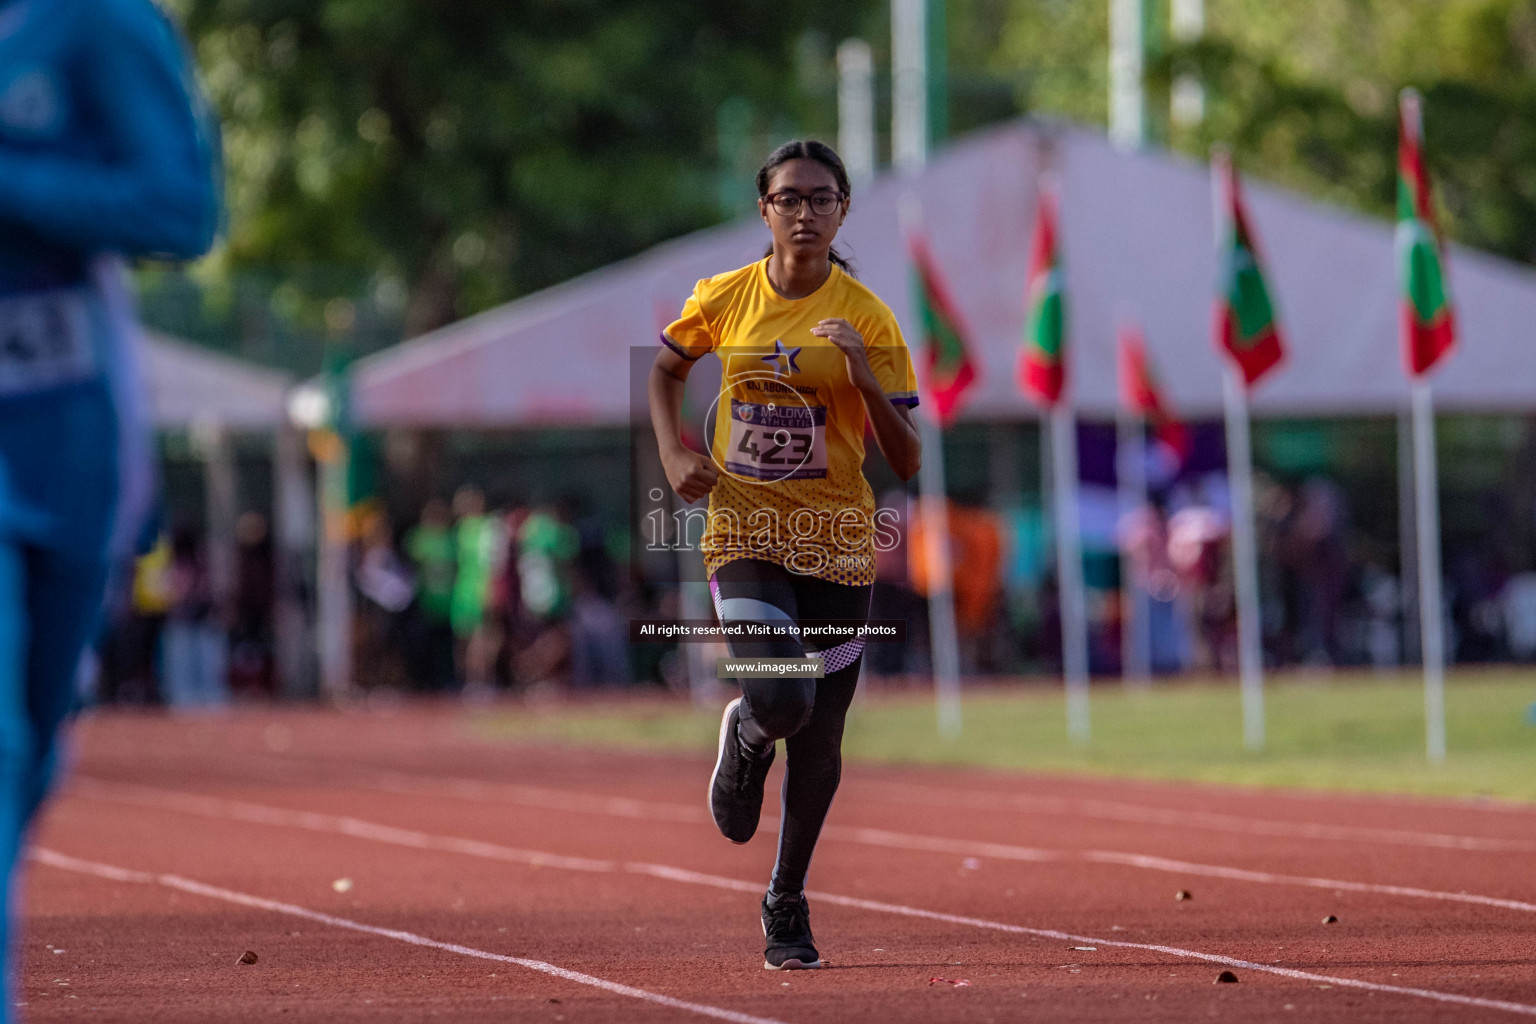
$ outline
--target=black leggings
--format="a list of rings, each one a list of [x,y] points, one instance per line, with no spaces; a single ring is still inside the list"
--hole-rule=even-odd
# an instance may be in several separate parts
[[[784,739],[787,762],[782,793],[782,811],[778,853],[770,889],[779,894],[802,892],[813,850],[840,779],[841,745],[845,717],[854,695],[862,657],[862,641],[837,642],[818,652],[793,639],[740,639],[729,642],[732,657],[799,657],[820,652],[826,672],[823,678],[743,678],[739,735],[745,746],[760,751],[780,739]],[[711,580],[712,594],[721,623],[826,620],[868,620],[871,587],[851,586],[794,573],[774,563],[743,558],[720,567]]]

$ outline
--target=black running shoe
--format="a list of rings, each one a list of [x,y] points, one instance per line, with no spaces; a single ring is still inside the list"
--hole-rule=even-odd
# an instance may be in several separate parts
[[[820,969],[823,965],[815,946],[809,923],[808,905],[803,894],[780,895],[772,903],[766,895],[762,905],[762,921],[766,944],[764,968],[770,970]]]
[[[774,747],[770,746],[762,757],[752,757],[746,752],[739,739],[737,730],[741,697],[726,705],[722,720],[717,761],[711,780],[709,802],[713,819],[722,834],[734,843],[743,844],[750,840],[758,827],[763,799],[765,779],[774,757]]]

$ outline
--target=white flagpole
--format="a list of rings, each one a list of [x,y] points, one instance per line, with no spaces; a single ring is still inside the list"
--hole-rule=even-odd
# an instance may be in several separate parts
[[[1417,572],[1424,685],[1427,756],[1431,762],[1442,763],[1446,756],[1444,709],[1445,657],[1441,589],[1442,582],[1434,412],[1427,368],[1417,373],[1417,360],[1410,359],[1415,491],[1415,515],[1417,531]],[[1400,105],[1402,130],[1412,136],[1417,147],[1423,144],[1421,101],[1418,92],[1410,88],[1402,91]],[[1411,244],[1411,238],[1401,234],[1408,225],[1400,224],[1398,245]]]
[[[1232,531],[1239,642],[1239,654],[1244,742],[1247,749],[1260,750],[1265,746],[1264,686],[1252,478],[1251,447],[1245,388],[1235,367],[1229,365],[1223,368],[1228,471],[1231,499]]]
[[[1238,368],[1228,358],[1223,368],[1225,422],[1239,641],[1239,670],[1245,747],[1253,751],[1265,747],[1264,673],[1253,498],[1251,447],[1246,389]],[[1233,186],[1227,179],[1232,173],[1226,152],[1218,149],[1212,156],[1212,192],[1218,248],[1225,244],[1230,215],[1226,203],[1226,189]]]
[[[1150,684],[1150,635],[1147,596],[1137,582],[1133,569],[1133,559],[1122,543],[1121,565],[1122,569],[1122,680],[1128,688],[1144,688]],[[1133,412],[1122,410],[1117,423],[1117,461],[1118,503],[1122,528],[1128,525],[1147,503],[1145,419]]]
[[[919,409],[916,417],[923,452],[918,477],[929,595],[930,650],[935,684],[936,714],[939,734],[947,739],[959,736],[962,726],[957,638],[953,604],[952,573],[948,548],[949,535],[941,429],[935,417]],[[895,166],[908,177],[916,177],[926,164],[928,143],[927,76],[927,0],[892,0],[892,28],[893,146]],[[914,196],[900,203],[900,212],[909,233],[920,227],[921,215]]]
[[[1086,744],[1091,735],[1085,590],[1082,567],[1078,509],[1078,468],[1075,414],[1068,396],[1064,394],[1051,411],[1050,422],[1056,535],[1057,539],[1059,604],[1062,627],[1063,665],[1068,734],[1073,743]]]
[[[1417,567],[1423,660],[1427,756],[1434,763],[1444,762],[1446,754],[1444,707],[1444,683],[1445,661],[1441,589],[1441,571],[1434,414],[1430,386],[1424,377],[1416,377],[1411,384],[1418,551]]]
[[[919,474],[920,506],[923,518],[924,554],[927,568],[930,640],[935,686],[937,723],[940,734],[947,738],[957,737],[962,731],[958,650],[952,584],[953,567],[949,555],[949,523],[944,486],[944,464],[941,429],[932,415],[923,415],[920,408],[918,418],[922,452]]]

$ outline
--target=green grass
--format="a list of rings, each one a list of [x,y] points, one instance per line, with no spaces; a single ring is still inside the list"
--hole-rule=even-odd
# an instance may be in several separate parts
[[[1443,765],[1430,765],[1425,754],[1421,683],[1412,675],[1272,678],[1267,695],[1268,745],[1258,754],[1243,749],[1239,699],[1235,685],[1163,684],[1148,692],[1129,692],[1115,685],[1096,686],[1092,698],[1093,739],[1085,748],[1074,747],[1066,738],[1060,690],[1042,686],[995,687],[968,691],[964,701],[964,732],[957,741],[937,736],[931,695],[915,692],[863,696],[851,711],[844,749],[849,760],[867,763],[977,766],[1040,772],[1201,781],[1240,785],[1490,797],[1536,802],[1536,728],[1527,716],[1536,696],[1536,671],[1505,670],[1454,674],[1447,686],[1448,757]],[[718,711],[702,712],[683,702],[658,700],[595,704],[559,704],[498,713],[479,723],[481,733],[504,740],[544,740],[580,745],[709,754],[718,730]]]

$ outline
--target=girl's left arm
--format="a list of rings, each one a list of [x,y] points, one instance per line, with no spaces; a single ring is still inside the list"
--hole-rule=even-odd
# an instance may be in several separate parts
[[[811,329],[811,333],[826,338],[844,353],[850,381],[860,392],[879,449],[894,472],[905,482],[917,473],[921,463],[921,441],[909,407],[894,405],[881,386],[869,362],[864,338],[847,320],[827,318]]]

